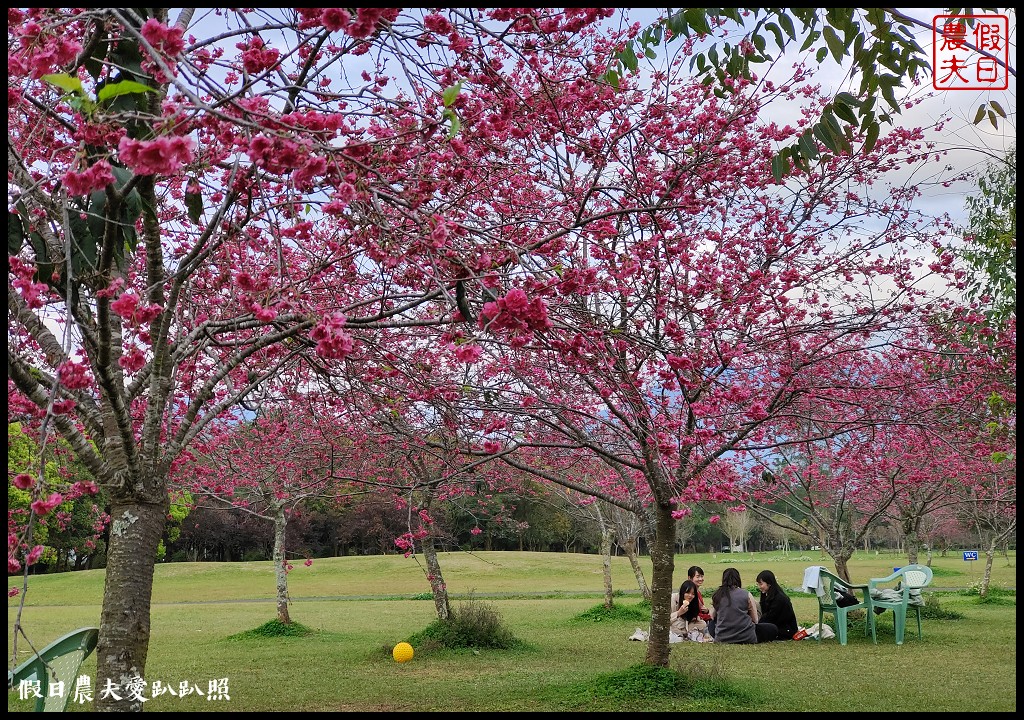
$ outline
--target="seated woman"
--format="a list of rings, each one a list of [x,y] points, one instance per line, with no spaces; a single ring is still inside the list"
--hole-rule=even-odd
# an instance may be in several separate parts
[[[716,643],[743,644],[752,644],[774,640],[778,637],[778,628],[773,624],[765,622],[758,622],[758,609],[754,599],[750,592],[743,588],[739,572],[734,568],[727,568],[723,573],[722,583],[712,597],[712,614],[716,623],[714,639]]]
[[[760,591],[760,621],[774,624],[778,629],[778,640],[790,640],[798,629],[797,621],[791,600],[779,585],[773,572],[765,569],[757,575],[756,582]]]
[[[685,580],[680,587],[678,595],[678,607],[673,609],[671,616],[672,621],[671,630],[682,637],[698,642],[707,642],[711,640],[706,622],[700,618],[700,607],[698,597],[698,588],[692,580]]]

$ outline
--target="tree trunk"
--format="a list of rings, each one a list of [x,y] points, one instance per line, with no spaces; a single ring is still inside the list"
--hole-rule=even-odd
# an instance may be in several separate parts
[[[108,544],[104,591],[97,649],[97,691],[94,696],[95,711],[142,711],[143,703],[139,697],[144,691],[133,694],[126,688],[133,682],[144,681],[150,634],[150,617],[156,550],[165,526],[166,505],[135,502],[119,502],[112,505],[110,535]],[[108,679],[112,683],[115,693],[101,693]]]
[[[922,543],[917,531],[919,522],[912,519],[907,522],[908,527],[905,528],[905,538],[908,560],[908,564],[917,564],[920,550]]]
[[[434,541],[432,536],[428,535],[421,541],[428,572],[427,576],[431,589],[438,617],[442,621],[447,621],[451,613],[449,599]]]
[[[651,600],[651,591],[646,582],[642,567],[639,561],[639,556],[637,552],[637,538],[631,538],[626,540],[621,546],[629,561],[637,581],[638,587],[644,599]]]
[[[285,625],[291,623],[288,607],[289,598],[287,581],[286,530],[287,520],[284,505],[275,505],[274,524],[274,539],[273,562],[275,568],[276,586],[277,620]]]
[[[615,531],[601,522],[601,551],[603,570],[604,589],[605,593],[604,606],[608,609],[612,609],[614,602],[611,569],[611,559],[612,539]]]
[[[849,572],[848,563],[850,556],[848,555],[837,555],[834,559],[836,570],[836,574],[848,582],[852,582]]]
[[[997,539],[993,538],[985,554],[986,558],[985,568],[979,590],[979,597],[986,598],[989,587],[991,578],[991,573],[995,552]]]
[[[652,613],[647,652],[645,663],[666,668],[669,662],[669,636],[672,586],[674,567],[675,521],[672,516],[672,508],[667,504],[653,503],[649,510],[655,514],[655,533],[654,542],[649,548],[653,566],[652,579],[651,613]]]

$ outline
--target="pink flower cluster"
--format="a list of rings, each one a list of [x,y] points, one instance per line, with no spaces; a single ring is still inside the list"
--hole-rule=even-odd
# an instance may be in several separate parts
[[[54,492],[46,499],[40,499],[31,503],[31,508],[38,516],[42,517],[47,515],[63,501],[63,497],[59,492]]]
[[[156,17],[150,17],[142,27],[142,36],[146,42],[153,46],[154,51],[164,56],[164,61],[173,75],[177,73],[175,58],[185,49],[184,36],[184,28],[177,26],[170,27],[163,24]],[[172,81],[154,59],[152,54],[142,60],[142,70],[152,74],[158,83],[166,83]]]
[[[42,555],[44,547],[43,545],[36,545],[26,556],[25,561],[27,566],[33,565],[39,560]]]
[[[435,213],[432,217],[433,228],[430,234],[430,246],[437,249],[443,248],[446,244],[448,236],[448,229],[445,219]]]
[[[296,142],[286,138],[273,138],[260,134],[253,138],[249,145],[247,152],[250,158],[255,165],[273,173],[279,174],[305,166],[308,159],[307,149]]]
[[[240,43],[235,46],[242,50],[241,59],[245,70],[252,74],[257,74],[276,66],[281,53],[275,48],[267,48],[261,38],[255,37],[248,44]]]
[[[475,363],[480,357],[482,353],[481,346],[474,344],[463,344],[455,347],[455,356],[462,362],[469,364]]]
[[[134,326],[150,323],[159,316],[162,311],[162,307],[156,303],[141,307],[139,298],[134,292],[126,292],[111,304],[111,310]]]
[[[357,16],[355,22],[348,10],[340,8],[299,8],[298,12],[302,18],[299,28],[307,28],[321,25],[331,32],[342,31],[353,38],[360,39],[369,37],[383,19],[392,23],[399,16],[400,8],[356,8]]]
[[[522,289],[514,288],[495,302],[489,302],[484,305],[479,322],[481,328],[488,327],[495,331],[508,330],[520,333],[550,329],[552,325],[548,317],[547,306],[541,298],[529,299]]]
[[[317,342],[316,352],[319,356],[329,359],[343,359],[353,351],[354,343],[352,336],[343,330],[347,319],[343,314],[335,313],[323,318],[310,334],[311,339]]]
[[[44,75],[61,70],[76,59],[83,47],[79,43],[62,35],[52,36],[44,34],[42,27],[34,21],[25,24],[22,28],[19,42],[22,53],[9,53],[8,62],[10,75],[22,74],[27,70],[26,63],[31,67],[31,76],[36,79],[40,78]]]
[[[169,58],[175,58],[184,50],[183,28],[179,26],[168,26],[151,17],[141,28],[141,33],[145,40],[157,51]]]
[[[47,284],[32,282],[36,272],[34,266],[14,256],[9,256],[9,272],[16,277],[11,284],[19,291],[29,308],[36,309],[43,307],[45,300],[43,294],[47,289]]]
[[[63,185],[69,194],[78,196],[87,195],[97,190],[102,190],[108,183],[113,183],[115,179],[108,161],[100,160],[83,172],[68,171],[62,178]]]
[[[83,389],[91,385],[91,380],[88,369],[84,364],[69,361],[58,366],[58,379],[63,386],[68,389]]]
[[[146,141],[134,140],[125,136],[120,139],[118,147],[120,160],[134,172],[139,175],[171,174],[177,171],[185,164],[191,161],[194,143],[191,138],[179,136],[165,136]]]
[[[20,473],[15,476],[13,483],[18,489],[27,490],[33,486],[35,482],[35,478],[27,473]]]
[[[140,348],[134,346],[126,348],[123,354],[118,360],[118,365],[130,373],[138,372],[146,363],[146,359],[145,355]]]
[[[678,372],[687,372],[693,369],[693,362],[687,357],[672,355],[666,355],[666,360],[671,369]]]

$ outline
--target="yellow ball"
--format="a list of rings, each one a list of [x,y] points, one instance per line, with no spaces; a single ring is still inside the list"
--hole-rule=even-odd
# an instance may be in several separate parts
[[[395,661],[402,663],[410,661],[414,655],[413,647],[408,642],[399,642],[393,649],[392,655]]]

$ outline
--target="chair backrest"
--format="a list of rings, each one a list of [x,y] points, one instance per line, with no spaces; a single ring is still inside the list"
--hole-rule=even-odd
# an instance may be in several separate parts
[[[847,587],[842,578],[822,568],[820,570],[820,576],[824,592],[818,595],[818,599],[819,605],[823,608],[835,608],[837,603],[835,596],[835,587],[837,584],[844,588]]]
[[[902,580],[910,589],[920,589],[929,585],[933,577],[933,572],[929,566],[917,564],[903,566],[900,570],[903,576]]]
[[[80,628],[65,635],[52,642],[9,674],[9,688],[17,687],[22,681],[39,681],[42,697],[38,698],[35,705],[35,711],[64,712],[74,690],[78,672],[82,663],[94,650],[98,641],[98,628]],[[51,695],[49,693],[51,683],[63,683],[63,693]]]

